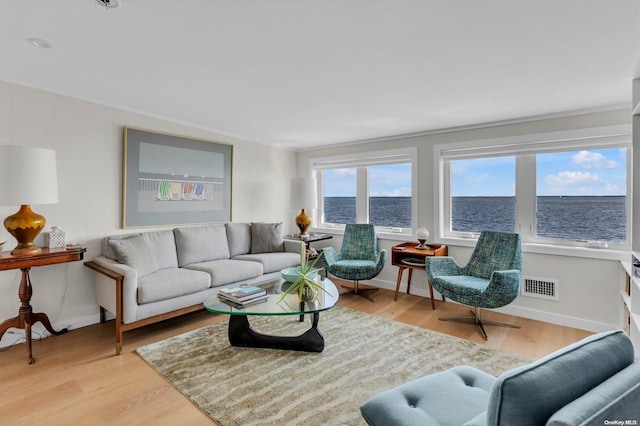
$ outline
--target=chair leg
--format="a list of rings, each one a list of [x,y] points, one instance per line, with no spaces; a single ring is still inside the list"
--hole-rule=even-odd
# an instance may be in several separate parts
[[[519,325],[503,322],[491,320],[487,320],[483,321],[481,317],[481,309],[478,307],[474,307],[471,311],[474,316],[464,317],[456,317],[438,318],[442,321],[447,321],[467,323],[472,323],[478,325],[482,332],[484,339],[488,340],[487,334],[484,328],[484,324],[489,325],[501,326],[513,328],[521,328]]]
[[[354,286],[352,287],[347,286],[343,285],[341,286],[344,288],[350,289],[351,290],[347,293],[351,293],[365,298],[372,302],[374,302],[374,300],[366,293],[373,292],[379,290],[377,287],[371,287],[367,286],[366,288],[360,288],[359,285],[359,280],[354,280]]]

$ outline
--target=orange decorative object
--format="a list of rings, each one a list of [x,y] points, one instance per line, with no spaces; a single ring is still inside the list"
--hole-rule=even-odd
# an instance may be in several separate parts
[[[45,217],[32,211],[29,205],[21,205],[19,211],[12,215],[5,218],[4,225],[8,232],[17,240],[18,244],[11,252],[12,255],[24,255],[37,253],[41,251],[40,247],[35,246],[34,240],[44,227],[46,223]]]
[[[300,214],[295,218],[296,225],[297,225],[300,231],[300,237],[306,237],[309,235],[307,231],[310,226],[312,221],[311,217],[306,214],[305,209],[302,209]]]

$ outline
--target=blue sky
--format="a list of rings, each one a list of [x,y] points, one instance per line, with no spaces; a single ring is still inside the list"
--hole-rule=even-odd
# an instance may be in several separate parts
[[[397,164],[389,165],[371,166],[369,170],[370,190],[370,196],[398,196],[411,197],[411,166],[408,164]],[[324,171],[324,195],[328,197],[335,197],[339,196],[352,197],[356,197],[356,168],[348,168],[344,169],[333,169]]]
[[[605,149],[539,154],[537,158],[537,172],[536,183],[538,195],[589,195],[593,196],[610,195],[626,195],[626,149],[612,148]],[[456,160],[452,162],[452,196],[515,196],[515,157],[495,157],[488,159]]]
[[[538,195],[626,195],[626,178],[627,150],[622,148],[604,149],[538,154],[537,159],[537,175],[536,182]],[[515,157],[511,156],[452,161],[452,196],[515,196]],[[411,196],[411,166],[407,164],[370,166],[370,196]],[[356,197],[356,168],[325,170],[324,175],[324,195],[330,197],[341,196]]]

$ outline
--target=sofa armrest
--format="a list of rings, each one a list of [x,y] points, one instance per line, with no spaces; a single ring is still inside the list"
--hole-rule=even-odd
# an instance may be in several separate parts
[[[121,302],[121,307],[122,311],[119,320],[123,323],[130,323],[136,321],[138,280],[138,274],[136,269],[103,256],[98,256],[91,262],[87,262],[85,265],[97,272],[96,277],[96,296],[99,305],[111,312],[118,317],[118,302]],[[117,292],[120,292],[120,301],[117,300]],[[117,289],[118,285],[122,288]]]
[[[297,253],[299,254],[301,250],[301,246],[304,245],[304,242],[295,240],[284,240],[284,251],[286,252]]]

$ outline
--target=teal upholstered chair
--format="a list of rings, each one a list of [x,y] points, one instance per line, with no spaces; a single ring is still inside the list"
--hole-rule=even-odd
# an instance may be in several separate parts
[[[496,308],[504,306],[512,302],[519,295],[522,266],[522,259],[521,240],[519,234],[488,231],[483,231],[480,236],[476,246],[468,263],[463,267],[459,266],[452,257],[426,257],[425,262],[425,268],[429,282],[443,296],[473,308],[473,317],[443,318],[438,319],[445,321],[454,321],[475,323],[479,326],[486,340],[487,336],[483,324],[506,326],[516,328],[520,326],[496,321],[481,320],[481,308]]]
[[[635,424],[640,418],[640,359],[634,359],[634,350],[630,339],[621,330],[592,335],[529,364],[509,370],[496,377],[469,366],[459,366],[416,379],[374,396],[360,407],[362,415],[370,426],[425,426],[448,425],[481,426],[543,425],[554,426],[600,426],[608,424]]]
[[[367,292],[377,290],[377,288],[359,288],[359,281],[371,279],[377,276],[385,265],[387,254],[386,249],[379,249],[375,232],[374,226],[370,224],[347,224],[345,230],[342,246],[340,253],[331,247],[323,249],[323,256],[327,272],[339,278],[355,281],[351,292],[368,298],[373,300],[364,294]]]

